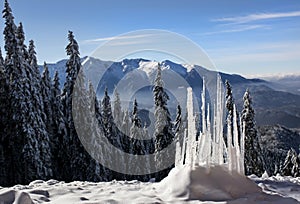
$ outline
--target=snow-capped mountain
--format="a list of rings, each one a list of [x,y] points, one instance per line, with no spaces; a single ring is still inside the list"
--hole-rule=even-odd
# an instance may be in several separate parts
[[[157,65],[159,63],[144,59],[125,59],[119,62],[104,61],[93,58],[83,58],[85,66],[85,72],[88,79],[92,81],[97,89],[97,94],[100,100],[106,87],[111,94],[116,86],[123,100],[132,101],[133,98],[138,98],[140,107],[150,109],[153,103],[152,94],[152,83],[155,77]],[[274,86],[274,82],[270,82],[262,79],[248,79],[239,75],[233,74],[220,73],[223,81],[228,80],[231,84],[233,88],[233,92],[238,109],[242,110],[242,98],[244,93],[247,88],[250,90],[256,112],[256,118],[258,125],[273,125],[280,124],[292,128],[300,128],[300,95],[287,92],[284,84],[280,85],[280,82],[276,82],[276,86]],[[216,78],[216,71],[208,70],[198,65],[178,64],[168,60],[161,62],[163,79],[169,91],[170,98],[169,105],[172,113],[174,112],[177,103],[176,99],[186,96],[186,87],[191,86],[195,95],[199,100],[201,92],[203,76],[208,85],[214,87]],[[55,70],[58,70],[62,86],[65,78],[65,60],[61,60],[55,64],[48,64],[50,74],[53,74]],[[98,76],[102,76],[100,82]]]

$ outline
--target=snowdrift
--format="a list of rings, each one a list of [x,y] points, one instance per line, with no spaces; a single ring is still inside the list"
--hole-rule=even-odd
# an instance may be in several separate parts
[[[203,201],[227,201],[231,203],[298,203],[296,200],[288,198],[283,198],[278,195],[265,194],[259,186],[247,177],[236,172],[235,171],[229,172],[227,167],[225,166],[211,166],[210,168],[199,166],[192,168],[188,166],[177,167],[173,169],[166,178],[159,183],[157,185],[158,192],[161,192],[161,196],[164,200],[172,202],[172,199],[176,198],[185,201],[190,201],[194,200]]]
[[[268,178],[246,177],[235,172],[229,172],[225,166],[211,166],[210,168],[198,166],[194,168],[185,165],[185,166],[174,168],[166,178],[158,183],[144,183],[137,181],[121,181],[101,182],[97,183],[76,181],[69,183],[61,182],[53,180],[45,181],[37,180],[25,186],[19,185],[9,188],[0,188],[0,204],[22,204],[45,203],[62,204],[97,203],[201,203],[215,203],[222,204],[227,203],[238,204],[265,203],[290,204],[299,203],[300,199],[300,179],[296,179],[289,177],[272,177]],[[296,200],[290,197],[296,198]]]

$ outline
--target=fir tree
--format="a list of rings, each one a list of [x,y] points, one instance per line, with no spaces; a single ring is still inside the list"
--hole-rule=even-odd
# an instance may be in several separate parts
[[[181,107],[178,103],[177,107],[177,111],[174,127],[175,136],[176,140],[180,142],[181,146],[182,145],[184,129],[183,127],[182,114]]]
[[[106,136],[110,141],[110,142],[114,144],[115,143],[115,139],[112,130],[113,132],[113,119],[111,105],[110,96],[108,95],[108,91],[106,87],[104,94],[104,96],[102,100],[101,107],[102,120],[106,134]]]
[[[128,110],[124,111],[124,114],[122,124],[122,131],[124,135],[129,136],[130,134],[130,129],[131,125],[130,116]],[[127,144],[125,147],[126,149]],[[129,151],[124,150],[127,152]]]
[[[63,162],[64,155],[60,154],[62,153],[63,143],[63,139],[66,134],[66,130],[64,118],[62,109],[60,85],[58,73],[56,70],[52,83],[51,98],[52,121],[53,124],[52,129],[53,133],[52,138],[52,144],[51,148],[52,152],[52,158],[53,170],[54,178],[59,180],[63,179],[62,175],[61,168],[64,164]]]
[[[50,159],[49,139],[40,118],[36,108],[32,102],[33,97],[32,91],[35,87],[30,83],[34,80],[31,73],[31,68],[26,60],[27,56],[26,46],[24,45],[25,37],[22,24],[17,28],[14,23],[14,18],[12,14],[11,9],[7,1],[5,1],[5,7],[3,13],[5,20],[5,27],[4,31],[5,39],[5,49],[7,54],[5,61],[5,71],[9,79],[8,88],[9,92],[8,97],[9,110],[8,115],[9,122],[7,125],[7,135],[5,143],[7,148],[5,152],[8,165],[7,171],[8,173],[7,178],[12,184],[17,183],[26,183],[35,179],[42,178],[46,179],[52,177],[52,172]]]
[[[66,131],[67,134],[63,136],[63,152],[62,152],[65,156],[63,163],[65,164],[62,170],[64,174],[63,176],[67,181],[76,180],[88,180],[87,172],[93,171],[90,166],[91,158],[84,148],[77,134],[75,127],[74,120],[82,122],[81,127],[85,129],[87,128],[87,118],[80,117],[81,111],[85,111],[88,106],[87,101],[87,91],[85,87],[85,78],[81,68],[81,63],[79,53],[79,47],[77,42],[75,39],[72,31],[69,31],[68,36],[69,43],[66,47],[66,51],[69,58],[66,64],[66,73],[67,71],[66,80],[63,88],[62,97],[62,102],[63,106]],[[76,81],[76,91],[74,92],[74,87]],[[72,118],[74,113],[77,118]],[[77,98],[76,99],[73,104],[73,98]],[[74,108],[75,112],[72,112],[72,108]],[[86,119],[83,122],[82,119]]]
[[[9,121],[7,120],[8,118],[7,112],[8,108],[7,98],[8,92],[8,84],[7,77],[5,72],[4,61],[2,56],[1,49],[0,50],[0,130],[1,128],[0,135],[0,185],[7,185],[7,165],[5,155],[5,145],[7,145],[3,142],[6,141],[7,135],[7,125]]]
[[[53,89],[50,76],[49,73],[48,67],[45,61],[44,64],[44,69],[42,75],[42,81],[41,91],[43,100],[44,114],[44,121],[46,125],[47,131],[51,138],[52,138],[54,133],[53,130],[53,122],[52,103],[52,91]]]
[[[145,148],[144,150],[142,131],[142,126],[141,121],[138,115],[138,105],[136,99],[134,101],[134,105],[132,115],[132,125],[130,131],[130,135],[132,140],[133,148],[132,153],[138,155],[145,154]]]
[[[300,176],[300,159],[297,154],[295,150],[292,147],[288,152],[284,162],[280,170],[280,174],[284,176],[291,176],[296,177]]]
[[[131,148],[130,153],[134,155],[141,155],[145,154],[145,150],[142,137],[142,126],[141,121],[138,115],[138,105],[136,100],[135,98],[133,106],[132,119],[132,125],[130,129],[130,137],[131,139],[130,150]],[[136,161],[135,162],[131,161],[129,161],[130,167],[128,168],[132,168],[133,167],[139,171],[142,171],[143,166]],[[142,179],[142,176],[135,176],[134,179]]]
[[[14,57],[16,57],[17,53],[17,41],[15,33],[17,28],[14,22],[14,17],[12,13],[12,11],[9,4],[7,0],[5,0],[4,3],[3,17],[5,21],[5,25],[3,33],[4,35],[4,40],[5,44],[4,46],[6,53],[6,58],[5,60],[7,76],[10,77],[12,72],[13,72],[14,66],[13,56]]]
[[[227,118],[227,125],[230,126],[231,126],[231,135],[235,134],[233,132],[234,130],[233,125],[235,121],[233,121],[234,109],[234,104],[235,106],[232,90],[232,88],[228,80],[225,81],[226,89],[226,100]],[[240,130],[239,115],[238,111],[236,111],[237,118],[238,132],[238,137],[240,141],[241,132],[238,130]],[[225,137],[225,144],[227,144],[227,137]]]
[[[27,50],[27,46],[24,44],[25,40],[25,36],[22,23],[20,22],[18,27],[17,28],[16,33],[17,43],[19,47],[20,52],[21,52],[24,59],[27,60],[28,60],[29,54]]]
[[[113,110],[113,114],[114,122],[116,123],[117,127],[121,128],[122,124],[123,116],[123,114],[121,106],[121,102],[119,94],[117,90],[118,89],[115,89],[114,94]]]
[[[261,146],[260,143],[258,132],[256,128],[255,119],[255,113],[253,108],[252,107],[252,100],[250,96],[249,90],[248,89],[245,93],[243,98],[244,102],[244,107],[242,113],[242,118],[241,118],[243,125],[245,136],[245,173],[246,175],[255,174],[259,176],[260,176],[264,173],[264,169]]]
[[[108,154],[112,151],[110,150],[110,146],[105,145],[102,140],[102,136],[105,135],[104,127],[102,121],[101,109],[93,86],[91,82],[89,82],[89,91],[88,95],[89,99],[90,117],[91,130],[90,137],[91,137],[90,142],[91,145],[90,150],[92,150],[91,155],[95,158],[101,158],[107,162],[105,165],[109,165],[108,162],[111,162],[110,154]],[[104,181],[108,181],[112,179],[112,175],[111,171],[104,166],[103,166],[96,161],[95,160],[91,160],[90,167],[90,169],[94,169],[94,172],[90,172],[88,173],[88,177],[90,177],[90,180],[99,181],[99,180]],[[105,158],[103,158],[103,155],[105,155]]]
[[[172,124],[169,111],[167,107],[167,102],[169,99],[168,93],[164,90],[160,64],[158,64],[158,67],[153,90],[154,95],[155,111],[155,131],[154,135],[155,141],[155,151],[158,152],[168,147],[172,143],[174,139],[174,135],[172,131]],[[160,180],[166,176],[171,168],[168,168],[164,170],[157,173],[156,178],[158,180]],[[158,170],[162,168],[164,162],[165,162],[163,158],[160,158],[160,156],[156,156],[155,160]],[[175,161],[175,152],[168,152],[167,155],[169,161]],[[175,146],[174,148],[167,148],[170,149],[175,150]]]

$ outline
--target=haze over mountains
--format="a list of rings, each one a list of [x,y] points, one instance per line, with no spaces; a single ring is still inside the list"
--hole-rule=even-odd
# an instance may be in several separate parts
[[[244,93],[247,88],[250,90],[253,100],[256,113],[256,119],[258,126],[279,124],[291,128],[300,128],[300,96],[299,85],[300,77],[292,76],[284,78],[267,78],[267,80],[259,79],[248,79],[238,75],[233,74],[220,73],[223,81],[227,80],[232,84],[235,101],[239,111],[242,110],[242,98]],[[97,90],[97,94],[100,100],[106,86],[111,94],[116,85],[124,101],[131,100],[135,97],[140,99],[139,104],[141,108],[151,109],[152,101],[152,95],[151,84],[154,80],[157,63],[146,59],[125,59],[119,62],[112,62],[102,61],[98,59],[85,57],[85,72],[88,79],[92,81]],[[175,111],[176,105],[182,96],[185,99],[186,87],[191,86],[197,98],[200,98],[200,94],[202,89],[202,77],[204,77],[207,83],[213,85],[215,82],[216,71],[209,70],[197,65],[185,65],[177,64],[171,61],[166,60],[161,62],[164,81],[170,91],[169,94],[171,99],[168,105],[175,108],[171,112]],[[66,60],[62,60],[54,64],[48,64],[49,70],[52,76],[56,69],[58,70],[62,85],[65,78],[65,66]],[[98,76],[102,76],[100,82]],[[128,94],[131,90],[132,94]]]

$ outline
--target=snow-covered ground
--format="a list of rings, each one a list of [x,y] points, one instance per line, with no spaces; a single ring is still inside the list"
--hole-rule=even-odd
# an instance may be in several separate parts
[[[229,172],[221,166],[216,166],[209,169],[202,167],[197,167],[193,170],[185,166],[183,167],[174,169],[170,172],[169,176],[159,183],[144,183],[137,181],[118,181],[94,183],[88,182],[79,182],[79,181],[68,183],[53,180],[45,181],[35,181],[25,186],[19,185],[9,188],[0,188],[0,204],[6,204],[56,203],[61,204],[88,203],[90,204],[101,203],[272,203],[285,204],[300,203],[300,178],[284,177],[279,176],[258,178],[254,176],[245,177],[233,172]]]

